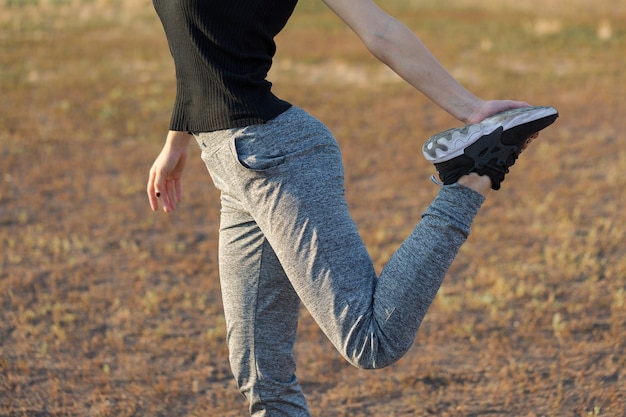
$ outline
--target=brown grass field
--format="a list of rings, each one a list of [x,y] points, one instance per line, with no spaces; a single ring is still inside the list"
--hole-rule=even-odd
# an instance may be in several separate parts
[[[218,198],[197,152],[186,170],[185,202],[174,215],[150,212],[144,190],[148,170],[166,134],[175,86],[172,62],[160,24],[148,0],[0,0],[0,416],[244,416],[247,408],[230,375],[216,263]],[[562,116],[522,156],[499,191],[492,194],[475,222],[472,235],[459,254],[409,353],[398,364],[379,371],[356,370],[340,358],[304,309],[297,342],[298,374],[315,416],[626,416],[626,63],[626,2],[610,0],[577,1],[381,0],[380,5],[411,26],[458,79],[483,98],[515,98],[558,107]],[[334,131],[344,150],[348,199],[353,213],[378,269],[407,235],[438,190],[428,179],[433,170],[421,155],[421,143],[433,133],[460,124],[387,71],[321,3],[303,0],[278,42],[279,52],[271,76],[278,94],[318,116]]]

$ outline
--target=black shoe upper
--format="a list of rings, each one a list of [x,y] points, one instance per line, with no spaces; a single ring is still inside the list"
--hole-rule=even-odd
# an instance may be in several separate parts
[[[519,155],[536,133],[553,123],[559,115],[555,114],[535,121],[516,126],[505,131],[501,126],[491,133],[482,137],[465,149],[463,154],[445,162],[434,164],[442,182],[447,185],[457,182],[459,178],[472,172],[489,176],[492,182],[492,189],[496,190],[500,189],[501,184],[510,167],[514,165]]]

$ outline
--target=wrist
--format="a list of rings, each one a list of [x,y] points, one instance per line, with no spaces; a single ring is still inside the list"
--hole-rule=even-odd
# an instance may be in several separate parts
[[[192,135],[187,132],[181,131],[169,131],[166,140],[166,146],[173,148],[187,148],[190,142]]]
[[[479,114],[482,107],[485,102],[475,97],[473,99],[465,102],[466,103],[461,105],[456,116],[459,120],[466,124],[471,124],[479,122],[477,115]]]

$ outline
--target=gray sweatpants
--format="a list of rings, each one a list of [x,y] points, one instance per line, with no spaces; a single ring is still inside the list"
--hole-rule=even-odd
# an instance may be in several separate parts
[[[344,194],[344,178],[341,154],[334,137],[321,123],[299,108],[293,108],[265,124],[195,135],[216,188],[221,190],[221,217],[219,251],[219,266],[231,367],[241,391],[250,402],[252,416],[309,416],[309,411],[295,375],[296,366],[293,354],[300,300],[339,352],[353,365],[364,368],[381,368],[394,363],[409,349],[455,255],[469,234],[470,224],[484,200],[480,194],[458,184],[443,186],[415,229],[388,262],[379,277],[348,210]]]

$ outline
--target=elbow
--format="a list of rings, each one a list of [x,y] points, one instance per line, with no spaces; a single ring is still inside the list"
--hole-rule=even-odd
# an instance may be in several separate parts
[[[385,48],[389,46],[384,38],[372,38],[366,42],[366,46],[370,53],[379,60],[385,63],[388,61],[388,50]]]
[[[363,42],[372,55],[373,55],[381,61],[387,63],[394,47],[393,34],[396,29],[396,24],[398,23],[395,18],[389,17],[383,20],[377,25],[373,26],[363,38]]]

